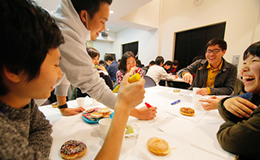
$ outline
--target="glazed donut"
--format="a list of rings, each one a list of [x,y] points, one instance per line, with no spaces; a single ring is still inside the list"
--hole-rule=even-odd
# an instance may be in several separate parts
[[[62,158],[67,159],[75,159],[81,157],[85,154],[87,150],[87,146],[82,142],[75,140],[70,140],[66,142],[61,146],[60,153]]]
[[[180,107],[180,113],[187,116],[193,116],[195,113],[194,109],[186,107],[182,107],[181,109]]]

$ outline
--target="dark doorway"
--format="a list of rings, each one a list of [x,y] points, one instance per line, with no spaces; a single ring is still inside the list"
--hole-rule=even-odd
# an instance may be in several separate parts
[[[213,39],[214,38],[220,38],[224,39],[225,30],[226,22],[222,22],[224,23],[221,23],[204,27],[190,30],[176,33],[175,45],[174,60],[178,60],[179,64],[178,68],[181,69],[191,64],[194,57],[198,56],[202,56],[205,57],[205,46],[209,40]]]
[[[123,54],[128,51],[132,51],[136,57],[137,53],[138,55],[138,40],[137,42],[133,42],[125,44],[122,45],[122,54]]]

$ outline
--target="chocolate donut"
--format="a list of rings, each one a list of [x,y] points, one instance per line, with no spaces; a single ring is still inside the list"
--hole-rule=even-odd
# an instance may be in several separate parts
[[[82,142],[75,140],[70,140],[66,142],[61,146],[60,153],[62,158],[67,159],[73,159],[81,157],[85,154],[87,150],[87,146]]]

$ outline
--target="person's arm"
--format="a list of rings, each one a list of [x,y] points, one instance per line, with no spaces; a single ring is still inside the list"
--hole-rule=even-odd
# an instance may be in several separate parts
[[[144,79],[139,80],[141,81],[135,82],[130,84],[128,81],[129,76],[128,74],[124,76],[124,77],[119,90],[117,100],[115,106],[115,110],[112,122],[104,143],[101,149],[95,159],[99,160],[108,159],[113,160],[113,159],[117,160],[119,157],[122,143],[125,130],[125,128],[131,109],[135,107],[143,101],[145,91],[143,87],[145,82]]]
[[[63,116],[68,116],[75,115],[84,111],[85,110],[84,108],[80,106],[81,107],[73,108],[59,108],[60,111]],[[62,106],[66,104],[66,96],[57,96],[56,95],[57,99],[58,106]]]
[[[208,111],[213,110],[218,108],[218,102],[222,99],[220,98],[215,97],[217,96],[213,96],[209,98],[204,100],[198,100],[203,103],[201,103],[201,104],[204,110]]]
[[[249,118],[253,112],[252,109],[256,109],[257,107],[257,106],[248,100],[245,99],[238,96],[230,98],[226,100],[225,100],[223,104],[226,110],[238,117],[242,118],[245,117]]]
[[[193,74],[195,74],[197,69],[199,69],[197,68],[202,66],[200,65],[202,60],[198,60],[194,62],[185,68],[184,68],[177,72],[178,77],[183,78],[184,82],[189,83],[191,85],[193,81],[192,73]]]
[[[244,120],[240,122],[236,122],[232,119],[225,118],[226,122],[220,126],[220,128],[217,134],[217,138],[220,144],[223,149],[234,154],[244,155],[255,154],[259,154],[260,142],[259,144],[260,136],[259,138],[260,130],[260,125],[259,120],[260,114],[260,110],[258,107],[258,109],[254,111],[254,113],[248,120]],[[223,116],[222,112],[220,109],[220,114]],[[219,108],[223,108],[223,104],[222,106],[219,106]]]
[[[99,76],[98,72],[93,66],[91,57],[87,53],[85,44],[85,40],[84,40],[79,36],[71,30],[62,30],[63,35],[66,43],[61,45],[60,46],[60,51],[62,57],[60,61],[60,66],[61,70],[65,73],[68,80],[72,85],[81,89],[82,93],[86,93],[108,107],[113,108],[116,100],[116,96]]]

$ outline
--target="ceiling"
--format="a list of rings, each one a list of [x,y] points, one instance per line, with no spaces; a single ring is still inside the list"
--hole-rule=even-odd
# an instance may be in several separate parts
[[[109,32],[118,32],[127,28],[133,28],[137,27],[138,29],[138,24],[135,24],[121,20],[120,18],[124,17],[125,16],[139,8],[148,3],[152,1],[153,0],[113,0],[111,5],[109,9],[115,12],[109,16],[109,20],[106,24],[106,29],[110,28],[109,29]]]

